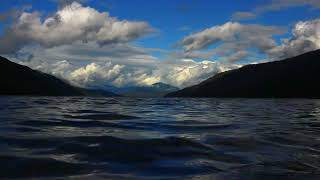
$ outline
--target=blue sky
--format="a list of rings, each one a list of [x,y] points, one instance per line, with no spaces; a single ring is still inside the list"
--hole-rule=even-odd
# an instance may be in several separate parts
[[[185,36],[193,32],[201,31],[203,29],[230,21],[232,14],[238,11],[252,11],[255,7],[267,4],[269,2],[265,0],[250,1],[246,0],[231,1],[233,0],[218,1],[206,0],[161,0],[157,1],[143,0],[93,0],[84,2],[83,4],[94,8],[100,11],[108,11],[111,15],[120,19],[147,21],[154,27],[158,29],[159,33],[152,38],[144,38],[141,42],[144,46],[170,49],[178,41]],[[315,9],[307,5],[303,5],[294,7],[282,9],[281,11],[276,11],[268,12],[254,19],[246,20],[245,23],[254,23],[268,25],[276,25],[290,27],[297,21],[314,19],[319,16],[319,9]],[[31,6],[32,10],[41,11],[45,16],[56,11],[59,5],[56,0],[5,0],[1,2],[0,11],[6,11],[13,8],[21,8],[25,6]]]
[[[85,81],[84,79],[78,80],[81,75],[71,78],[73,72],[80,69],[87,73],[86,66],[93,63],[102,67],[101,63],[109,61],[113,63],[106,71],[115,65],[125,66],[123,72],[119,73],[117,77],[107,78],[97,72],[90,72],[96,75],[86,74],[85,79],[92,77],[91,82],[99,83],[104,82],[115,84],[126,81],[118,78],[125,74],[126,79],[130,79],[132,75],[136,79],[122,84],[149,84],[153,82],[161,81],[178,86],[185,86],[196,83],[219,72],[245,64],[281,59],[316,49],[320,46],[319,35],[319,24],[320,1],[314,0],[260,0],[255,1],[241,0],[235,1],[227,0],[223,1],[201,0],[160,0],[156,1],[144,0],[78,0],[74,2],[70,0],[3,0],[0,7],[0,29],[1,35],[0,40],[7,43],[0,44],[0,53],[17,61],[72,81]],[[51,72],[49,67],[61,61],[69,63],[74,66],[61,72]],[[74,17],[72,21],[63,22],[52,18],[61,17],[69,13]],[[87,22],[77,21],[80,12],[93,18]],[[77,27],[81,30],[85,29],[100,28],[92,31],[90,36],[85,32],[76,32]],[[47,26],[46,20],[54,23],[57,26]],[[168,71],[173,71],[173,77],[163,74]],[[105,20],[95,18],[105,17]],[[69,12],[70,7],[75,8]],[[38,17],[41,22],[37,24]],[[83,82],[85,86],[87,82]]]

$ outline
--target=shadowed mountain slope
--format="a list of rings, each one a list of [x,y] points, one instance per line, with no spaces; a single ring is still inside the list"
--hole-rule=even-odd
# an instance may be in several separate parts
[[[179,90],[179,88],[160,82],[147,86],[130,86],[120,87],[108,86],[104,87],[104,89],[126,97],[162,97],[171,92],[173,92]]]
[[[283,60],[258,64],[247,65],[240,68],[220,73],[208,79],[197,85],[186,88],[166,95],[168,97],[234,97],[257,98],[320,98],[320,86],[319,82],[320,76],[320,50],[317,50],[294,57]]]
[[[10,61],[5,58],[0,56],[0,95],[19,95],[42,96],[114,96],[115,94],[106,91],[98,90],[94,90],[86,89],[75,87],[51,75],[43,73],[39,71],[33,70],[26,66],[20,65]]]

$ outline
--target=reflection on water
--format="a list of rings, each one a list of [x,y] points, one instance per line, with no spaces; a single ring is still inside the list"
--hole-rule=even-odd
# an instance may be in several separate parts
[[[152,98],[148,99],[120,98],[44,97],[0,97],[0,178],[7,178],[58,177],[78,179],[96,178],[107,179],[256,179],[320,179],[320,100],[250,99],[186,99]]]

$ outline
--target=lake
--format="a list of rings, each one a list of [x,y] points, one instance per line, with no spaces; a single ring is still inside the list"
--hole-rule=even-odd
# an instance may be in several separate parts
[[[42,178],[103,179],[320,179],[320,100],[296,99],[236,99],[152,98],[107,98],[73,97],[17,97],[1,96],[0,101],[0,178]]]

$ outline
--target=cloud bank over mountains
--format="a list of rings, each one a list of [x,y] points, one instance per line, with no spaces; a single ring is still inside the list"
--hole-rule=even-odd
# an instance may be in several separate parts
[[[198,62],[188,59],[183,60],[169,61],[164,62],[157,60],[150,60],[150,62],[142,64],[132,64],[130,65],[125,63],[119,64],[113,61],[96,61],[82,66],[70,63],[69,61],[64,60],[53,63],[49,63],[45,61],[30,61],[20,62],[20,63],[41,71],[46,72],[67,80],[73,84],[73,85],[85,87],[99,87],[110,86],[110,85],[118,87],[139,85],[142,86],[151,85],[158,82],[162,82],[180,87],[186,87],[200,82],[217,73],[240,67],[240,65],[232,64],[226,64],[210,61],[204,61]]]
[[[144,21],[121,20],[112,16],[107,12],[101,12],[94,8],[81,5],[79,1],[57,1],[61,4],[55,13],[45,17],[40,12],[30,12],[22,11],[19,15],[15,14],[13,21],[0,36],[0,54],[9,56],[17,62],[54,75],[67,80],[75,85],[87,87],[87,86],[102,87],[107,86],[150,85],[157,82],[162,82],[180,87],[184,87],[199,83],[217,73],[239,67],[246,63],[259,62],[259,55],[264,55],[270,60],[276,60],[289,57],[320,48],[320,19],[297,22],[290,31],[287,27],[257,24],[250,24],[230,21],[220,25],[216,25],[190,34],[177,41],[177,47],[171,50],[166,50],[153,47],[144,47],[136,41],[142,38],[148,38],[156,32],[161,31]],[[233,16],[233,20],[243,18],[252,19],[258,15],[254,12],[239,12]],[[307,5],[317,7],[318,3],[314,1],[308,1]],[[286,38],[280,40],[274,37],[285,35]],[[161,53],[162,57],[155,56],[154,53]],[[296,0],[296,4],[301,2]],[[277,0],[283,2],[286,0]]]

